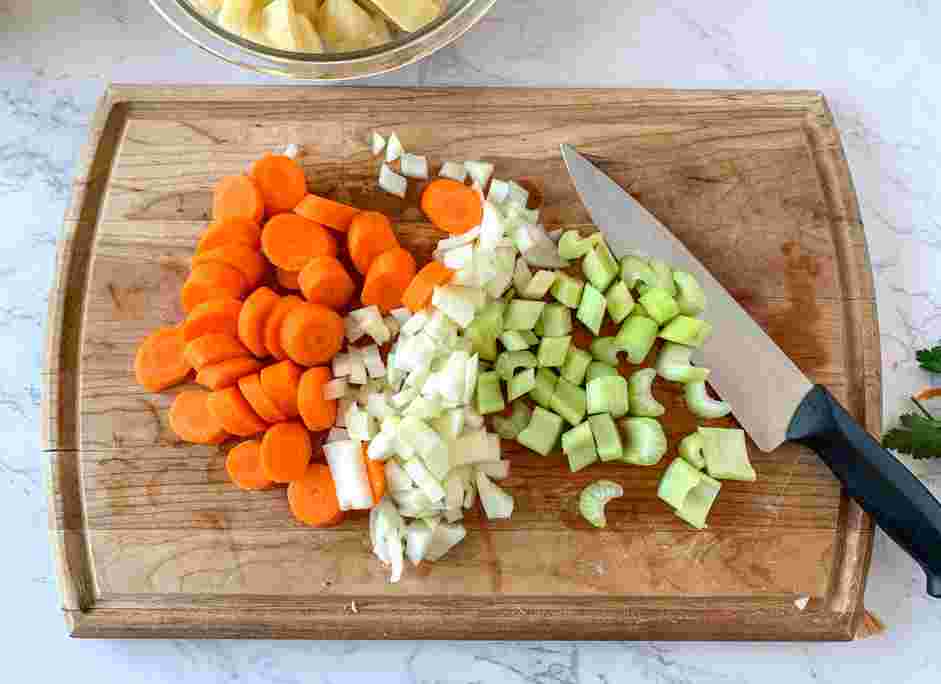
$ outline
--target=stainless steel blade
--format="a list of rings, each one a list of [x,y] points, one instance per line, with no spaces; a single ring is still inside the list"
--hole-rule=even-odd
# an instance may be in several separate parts
[[[662,259],[678,270],[688,271],[700,281],[707,297],[706,318],[715,325],[712,335],[694,357],[697,364],[711,369],[709,382],[732,407],[734,415],[761,450],[769,452],[785,441],[789,424],[799,404],[814,386],[789,358],[686,247],[644,207],[606,175],[569,145],[562,145],[562,155],[579,195],[599,230],[603,231],[612,250],[618,257],[633,253]]]

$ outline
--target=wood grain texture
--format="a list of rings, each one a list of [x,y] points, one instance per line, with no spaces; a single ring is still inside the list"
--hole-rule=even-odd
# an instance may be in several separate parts
[[[880,362],[872,285],[863,230],[839,138],[822,96],[809,92],[580,91],[117,87],[103,100],[66,224],[52,301],[44,402],[52,531],[65,613],[73,635],[92,637],[219,637],[603,639],[849,639],[868,632],[861,603],[872,543],[872,524],[812,453],[789,444],[767,455],[752,449],[758,483],[726,483],[706,532],[696,533],[675,518],[654,494],[662,469],[601,465],[571,476],[558,457],[541,458],[510,447],[517,512],[511,521],[489,522],[474,513],[468,516],[469,539],[443,561],[408,571],[401,585],[387,586],[385,572],[369,554],[366,516],[355,516],[338,530],[310,530],[291,520],[282,490],[248,494],[230,486],[223,470],[225,448],[179,444],[166,425],[174,391],[152,395],[133,384],[132,362],[137,343],[155,326],[181,320],[178,296],[197,237],[209,217],[211,187],[221,175],[241,172],[260,154],[294,141],[304,147],[303,163],[312,191],[392,216],[403,244],[426,259],[440,235],[422,220],[414,183],[405,202],[376,189],[377,165],[366,145],[371,130],[396,131],[410,149],[429,156],[433,163],[481,157],[497,163],[499,176],[527,180],[544,198],[543,218],[550,227],[592,228],[557,154],[560,142],[573,143],[638,198],[685,242],[813,380],[827,385],[874,434],[880,432]],[[609,506],[609,529],[589,530],[574,510],[579,489],[600,476],[620,480],[627,493]],[[675,388],[659,382],[654,391],[672,410],[666,427],[672,446],[696,425]]]

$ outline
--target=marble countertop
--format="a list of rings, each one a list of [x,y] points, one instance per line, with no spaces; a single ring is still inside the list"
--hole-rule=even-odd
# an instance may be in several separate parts
[[[877,537],[866,606],[889,626],[885,634],[857,643],[820,645],[359,642],[74,641],[67,638],[58,605],[46,535],[46,505],[40,469],[39,405],[44,323],[56,241],[78,155],[95,102],[108,82],[272,83],[271,79],[234,70],[186,43],[140,0],[63,0],[53,3],[0,0],[0,201],[6,225],[0,233],[0,350],[9,355],[0,367],[0,426],[6,447],[0,451],[0,513],[12,535],[11,553],[0,566],[0,584],[10,589],[0,636],[14,672],[44,682],[67,676],[74,681],[292,682],[509,682],[601,684],[645,680],[667,684],[776,680],[791,682],[936,682],[941,668],[941,602],[925,598],[923,573],[881,533]],[[374,85],[463,85],[811,88],[825,92],[839,124],[862,207],[876,281],[882,342],[885,422],[890,425],[914,389],[932,381],[915,363],[914,351],[941,338],[941,142],[939,81],[941,5],[927,0],[900,0],[890,5],[849,1],[654,0],[567,2],[503,0],[479,28],[426,62],[366,83]],[[941,491],[941,462],[915,466],[935,492]]]

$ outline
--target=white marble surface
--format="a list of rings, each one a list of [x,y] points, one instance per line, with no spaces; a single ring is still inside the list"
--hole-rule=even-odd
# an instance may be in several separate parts
[[[176,681],[185,682],[470,682],[597,683],[644,680],[667,684],[723,682],[937,682],[941,666],[941,603],[924,598],[922,572],[880,534],[865,602],[889,627],[887,634],[859,643],[842,645],[524,644],[466,643],[79,642],[67,640],[57,603],[46,536],[46,508],[39,468],[39,388],[44,318],[54,262],[54,245],[90,112],[107,82],[271,82],[218,63],[177,36],[140,0],[0,0],[0,339],[5,362],[0,365],[0,514],[10,542],[0,573],[6,595],[0,634],[7,675],[43,682],[65,677],[78,682]],[[815,88],[826,92],[842,132],[863,210],[876,278],[883,350],[885,417],[890,424],[913,389],[931,381],[914,363],[914,350],[941,337],[941,194],[937,188],[941,154],[940,4],[926,0],[883,2],[799,0],[590,0],[582,2],[504,0],[479,28],[426,63],[371,82],[375,84]],[[941,462],[920,469],[935,491],[941,488]]]

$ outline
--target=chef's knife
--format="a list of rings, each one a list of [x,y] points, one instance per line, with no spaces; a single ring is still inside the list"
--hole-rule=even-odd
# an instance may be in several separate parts
[[[847,493],[925,570],[929,595],[941,599],[941,504],[908,469],[874,440],[821,385],[814,385],[684,245],[634,198],[569,145],[562,145],[562,155],[580,197],[617,257],[632,253],[660,259],[695,276],[706,292],[708,317],[715,330],[693,359],[711,370],[709,382],[733,408],[733,414],[762,451],[771,451],[786,441],[795,441],[813,449],[842,483]]]

